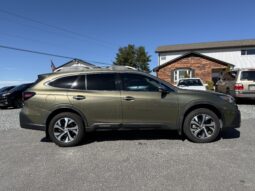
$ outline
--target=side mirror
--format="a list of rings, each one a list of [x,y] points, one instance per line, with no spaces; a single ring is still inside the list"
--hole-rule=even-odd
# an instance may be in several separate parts
[[[159,87],[158,88],[159,92],[163,93],[161,94],[166,94],[170,92],[165,88],[166,87],[161,86]]]

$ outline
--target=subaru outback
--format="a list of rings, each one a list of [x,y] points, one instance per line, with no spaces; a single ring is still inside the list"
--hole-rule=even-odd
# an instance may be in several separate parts
[[[81,71],[56,73],[45,75],[32,87],[23,94],[24,105],[20,113],[20,123],[22,128],[44,130],[49,138],[55,143],[60,146],[74,146],[80,143],[83,139],[86,132],[97,130],[119,130],[123,129],[127,130],[138,129],[160,129],[177,130],[181,136],[183,133],[189,140],[199,143],[205,143],[215,141],[219,136],[221,131],[230,128],[236,128],[240,127],[240,113],[234,99],[229,95],[214,93],[203,91],[196,91],[180,89],[147,73],[128,69],[112,68],[105,69],[93,69]]]

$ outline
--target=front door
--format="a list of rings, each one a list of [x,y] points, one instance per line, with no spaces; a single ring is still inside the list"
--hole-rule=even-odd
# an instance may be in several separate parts
[[[121,74],[122,87],[121,96],[122,107],[123,117],[123,124],[143,124],[154,125],[163,124],[168,126],[171,128],[176,128],[176,122],[179,114],[177,96],[174,91],[169,88],[169,93],[163,95],[159,90],[159,86],[163,86],[158,81],[145,75],[137,74],[130,74]]]

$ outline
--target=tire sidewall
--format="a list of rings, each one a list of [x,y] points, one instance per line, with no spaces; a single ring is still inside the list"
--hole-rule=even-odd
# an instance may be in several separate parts
[[[220,121],[218,117],[215,113],[210,110],[201,108],[202,109],[197,109],[189,113],[185,119],[183,130],[185,135],[187,136],[187,138],[193,142],[200,143],[207,143],[215,141],[218,137],[220,132]],[[191,131],[190,128],[190,123],[194,116],[198,115],[200,114],[206,114],[212,117],[216,125],[215,128],[216,128],[214,134],[210,137],[206,139],[200,139],[194,136]]]
[[[60,113],[53,117],[49,124],[49,128],[48,130],[50,139],[56,144],[61,147],[67,147],[76,146],[79,144],[80,144],[84,137],[85,132],[85,128],[83,123],[81,117],[74,113],[64,112],[66,113]],[[78,126],[78,134],[73,141],[69,142],[70,143],[65,143],[58,140],[54,135],[53,128],[55,124],[60,118],[63,118],[66,117],[70,118],[75,121]]]

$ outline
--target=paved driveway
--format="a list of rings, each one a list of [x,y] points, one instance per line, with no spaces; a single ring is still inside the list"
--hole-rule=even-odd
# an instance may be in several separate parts
[[[0,110],[0,190],[48,190],[116,190],[126,191],[131,190],[206,190],[255,190],[255,105],[241,105],[240,109],[242,113],[242,127],[237,130],[230,130],[224,133],[222,139],[216,142],[208,144],[195,144],[186,140],[182,141],[176,132],[166,131],[101,132],[88,134],[83,145],[71,148],[61,148],[52,143],[45,142],[44,133],[30,130],[19,129],[18,121],[18,110]]]

